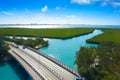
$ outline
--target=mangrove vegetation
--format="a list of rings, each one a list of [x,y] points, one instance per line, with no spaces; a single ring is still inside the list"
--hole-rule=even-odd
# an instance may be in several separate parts
[[[4,37],[4,40],[9,42],[13,42],[19,45],[29,46],[30,47],[38,49],[39,48],[46,46],[48,46],[48,41],[43,39],[44,38],[36,37],[32,39],[33,38],[29,39],[25,39],[21,38],[23,37],[19,38],[13,36],[13,38],[8,37]]]
[[[58,39],[62,38],[61,39],[69,38],[82,35],[90,33],[95,29],[89,28],[52,28],[38,29],[23,28],[0,28],[0,34],[2,34],[6,36],[27,36],[28,37],[29,36],[34,37],[38,36],[36,37],[49,38],[60,38]]]
[[[120,33],[120,29],[102,29],[102,30],[104,33],[100,35],[99,35],[87,40],[87,42],[94,42],[92,43],[96,42],[98,43],[111,42],[116,44],[120,44],[120,35],[119,37]]]
[[[75,63],[77,64],[77,68],[79,72],[82,77],[86,78],[86,80],[120,80],[120,45],[111,43],[103,43],[101,44],[97,47],[81,47],[81,48],[76,55],[76,59]]]
[[[2,63],[8,60],[7,59],[7,58],[9,54],[8,55],[9,45],[7,44],[3,41],[3,37],[1,36],[0,36],[0,63]]]

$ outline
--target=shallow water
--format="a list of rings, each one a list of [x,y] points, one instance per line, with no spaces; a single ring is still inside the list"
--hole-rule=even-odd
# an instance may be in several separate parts
[[[27,72],[22,68],[20,64],[17,64],[19,63],[14,60],[13,62],[9,62],[4,64],[5,65],[0,65],[0,80],[28,80],[29,76]]]
[[[72,68],[76,69],[76,66],[74,64],[75,60],[76,56],[75,58],[77,52],[80,48],[81,46],[85,46],[89,47],[90,46],[95,46],[95,47],[99,44],[92,44],[86,43],[86,40],[91,38],[95,36],[104,33],[100,30],[95,30],[91,33],[86,35],[81,36],[68,39],[62,40],[64,39],[51,39],[47,38],[47,40],[49,40],[50,45],[48,47],[44,47],[38,50],[44,52],[46,54],[50,55],[50,56],[55,58],[60,61]]]

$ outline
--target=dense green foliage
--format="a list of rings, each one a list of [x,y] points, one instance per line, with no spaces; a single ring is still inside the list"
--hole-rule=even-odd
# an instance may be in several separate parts
[[[37,46],[39,47],[37,48],[43,47],[48,45],[48,41],[46,41],[42,38],[37,37],[34,39],[26,39],[26,40],[21,38],[19,39],[15,37],[11,38],[13,39],[6,37],[4,37],[4,40],[7,41],[14,42],[20,45],[23,45],[35,48]]]
[[[120,44],[120,35],[119,37],[120,33],[120,29],[103,29],[103,31],[104,33],[95,37],[94,37],[91,39],[87,40],[87,42],[97,42],[101,43],[106,42],[112,42],[118,44]]]
[[[85,48],[87,47],[81,47],[80,51],[77,53],[76,58],[76,63],[78,67],[78,70],[81,75],[87,79],[85,80],[120,80],[120,45],[109,43],[106,43],[102,44],[96,48],[94,47]]]
[[[0,63],[6,60],[8,58],[6,58],[8,54],[8,50],[9,48],[8,44],[5,44],[3,40],[3,37],[0,36]]]
[[[0,28],[0,34],[6,35],[19,36],[37,36],[41,37],[54,38],[68,38],[81,35],[84,34],[86,34],[91,32],[95,29],[87,28],[54,28],[50,29],[52,28],[47,29],[49,28],[45,29],[35,29],[21,28]]]

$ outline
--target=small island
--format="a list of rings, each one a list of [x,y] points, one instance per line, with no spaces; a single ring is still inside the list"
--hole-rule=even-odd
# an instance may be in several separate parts
[[[40,47],[48,46],[48,41],[43,39],[44,38],[36,37],[24,37],[26,38],[21,37],[9,36],[11,37],[8,36],[6,37],[4,37],[4,39],[5,41],[14,42],[19,45],[22,45],[31,47],[37,49],[42,48]]]

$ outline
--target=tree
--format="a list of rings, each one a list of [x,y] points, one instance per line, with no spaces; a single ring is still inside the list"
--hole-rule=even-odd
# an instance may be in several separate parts
[[[120,80],[120,45],[115,44],[111,43],[102,43],[104,44],[100,44],[97,48],[93,47],[85,48],[87,47],[81,47],[81,48],[77,54],[76,55],[76,59],[75,63],[77,64],[78,71],[81,75],[82,76],[86,78],[86,80]]]
[[[9,45],[4,43],[3,38],[4,37],[0,36],[0,63],[4,61],[8,54]]]

